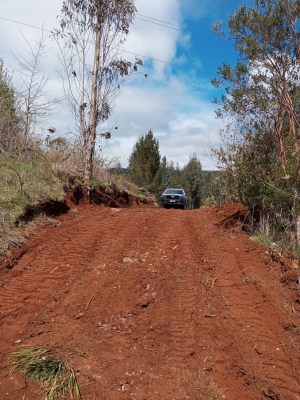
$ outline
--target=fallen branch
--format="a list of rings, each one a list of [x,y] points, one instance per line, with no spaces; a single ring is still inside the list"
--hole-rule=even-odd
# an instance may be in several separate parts
[[[222,295],[222,296],[227,306],[229,304],[223,294]]]
[[[97,290],[92,297],[90,299],[86,307],[86,311],[89,307],[91,302],[97,294],[98,292]]]

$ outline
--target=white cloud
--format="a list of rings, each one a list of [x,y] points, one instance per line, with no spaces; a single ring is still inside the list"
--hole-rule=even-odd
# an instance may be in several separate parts
[[[205,97],[211,88],[208,80],[198,79],[196,72],[178,69],[175,76],[168,64],[144,59],[146,65],[126,85],[116,102],[115,111],[111,119],[112,124],[117,119],[118,130],[113,131],[111,140],[103,151],[104,155],[120,157],[122,163],[125,167],[133,146],[140,136],[151,128],[160,142],[161,155],[166,155],[168,159],[178,163],[182,166],[188,162],[189,156],[196,152],[200,159],[204,168],[213,168],[213,162],[203,156],[203,152],[209,149],[209,136],[211,141],[217,141],[217,125],[214,117],[213,106]],[[177,56],[178,46],[189,48],[191,39],[188,34],[136,19],[123,49],[130,52],[190,67],[184,55]],[[53,0],[49,3],[38,0],[28,0],[24,3],[17,0],[0,0],[1,16],[32,25],[49,29],[60,26],[56,17],[60,12],[63,0]],[[184,16],[188,14],[203,14],[208,11],[197,1],[192,0],[193,7],[180,0],[137,0],[136,4],[139,14],[177,24],[184,24]],[[1,20],[0,29],[1,40],[0,45],[0,53],[4,60],[5,65],[15,67],[16,63],[11,53],[11,49],[18,55],[26,56],[26,45],[18,29],[20,29],[30,43],[41,36],[40,31],[24,26]],[[52,48],[45,60],[45,73],[50,75],[49,88],[49,97],[61,95],[62,86],[55,72],[57,65],[55,42],[48,40],[48,46]],[[62,109],[60,113],[47,122],[47,126],[54,126],[63,131],[73,123],[66,109]],[[135,56],[125,53],[123,57],[131,61]],[[201,69],[201,59],[197,59],[197,68]],[[149,73],[149,80],[144,79],[144,73]],[[17,72],[13,80],[17,82]]]
[[[191,93],[190,88],[183,81],[173,78],[161,86],[147,88],[148,80],[146,86],[130,86],[125,88],[120,99],[116,102],[116,113],[118,117],[118,130],[113,132],[113,137],[106,150],[113,156],[119,156],[122,165],[126,166],[128,158],[137,139],[151,129],[159,140],[161,156],[165,155],[169,161],[178,162],[181,167],[187,163],[190,157],[196,152],[206,170],[214,168],[214,162],[203,154],[210,153],[210,148],[218,142],[218,126],[215,117],[213,105],[197,98],[197,94]],[[126,145],[128,139],[129,145]]]

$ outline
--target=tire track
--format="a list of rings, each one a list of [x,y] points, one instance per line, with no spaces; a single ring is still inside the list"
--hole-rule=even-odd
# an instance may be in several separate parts
[[[146,400],[220,399],[223,392],[227,400],[245,399],[254,400],[266,398],[280,393],[281,399],[300,399],[299,360],[294,354],[298,349],[296,328],[298,316],[288,310],[289,292],[280,285],[276,265],[264,264],[264,249],[253,246],[245,236],[220,230],[214,222],[216,211],[190,211],[151,209],[106,209],[94,207],[81,212],[77,218],[61,218],[59,226],[49,228],[37,235],[32,251],[24,255],[0,289],[0,312],[8,314],[0,314],[0,341],[1,357],[6,356],[17,338],[22,337],[22,343],[57,348],[73,367],[80,370],[84,380],[93,383],[82,387],[83,399]],[[29,386],[23,391],[9,393],[9,399],[16,400],[23,396],[37,400],[36,389]]]
[[[262,394],[264,387],[279,393],[286,399],[297,399],[299,395],[299,390],[292,390],[299,386],[299,373],[295,371],[292,361],[293,355],[284,349],[278,338],[278,332],[284,333],[283,327],[284,319],[278,311],[278,306],[270,294],[270,271],[258,260],[245,253],[237,241],[223,236],[222,245],[222,253],[225,245],[227,249],[226,263],[227,267],[226,277],[221,269],[216,271],[217,287],[221,291],[227,305],[227,321],[223,328],[227,330],[227,334],[234,333],[235,342],[231,345],[242,354],[243,361],[235,370],[236,376],[242,378],[246,384],[260,386]],[[281,289],[279,281],[277,285],[272,284],[272,288],[276,287],[279,292]],[[218,249],[218,243],[214,243],[215,248]],[[235,378],[228,375],[227,380]],[[278,315],[275,323],[274,314]],[[224,376],[226,371],[221,371]],[[235,354],[232,348],[231,353]],[[258,398],[253,395],[253,399]],[[235,330],[237,325],[239,329]],[[235,395],[231,394],[233,399]],[[272,310],[270,313],[270,305]]]

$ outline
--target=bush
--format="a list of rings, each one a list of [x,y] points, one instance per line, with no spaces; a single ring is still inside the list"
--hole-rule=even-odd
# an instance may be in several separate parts
[[[204,206],[213,207],[217,206],[217,202],[214,196],[213,195],[211,196],[207,196],[202,205]]]

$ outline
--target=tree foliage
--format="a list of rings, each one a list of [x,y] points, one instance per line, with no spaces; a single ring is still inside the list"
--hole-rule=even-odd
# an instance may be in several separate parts
[[[12,84],[10,75],[5,67],[2,59],[0,59],[0,154],[10,152],[19,151],[22,138],[22,131],[21,129],[22,121],[15,90]]]
[[[289,0],[256,0],[253,7],[242,6],[233,14],[229,16],[228,29],[235,44],[234,48],[239,54],[238,64],[234,68],[225,62],[218,69],[219,78],[212,80],[213,85],[226,91],[220,100],[215,99],[215,103],[219,105],[216,116],[225,120],[226,128],[220,133],[224,144],[220,149],[215,151],[221,166],[226,170],[228,194],[252,206],[259,204],[276,219],[279,216],[296,215],[298,206],[300,156],[299,152],[300,128],[299,106],[300,94],[299,80],[300,76],[299,54],[300,42],[298,23],[300,15],[300,2]],[[213,27],[215,31],[224,36],[219,22]]]
[[[56,30],[55,37],[64,39],[64,43],[61,47],[61,54],[60,59],[62,67],[61,74],[63,79],[66,98],[77,124],[80,142],[82,146],[84,159],[83,166],[84,181],[87,185],[92,175],[92,169],[96,143],[99,138],[110,138],[111,134],[104,125],[111,114],[114,105],[114,101],[120,92],[121,85],[128,79],[131,73],[137,71],[139,65],[142,65],[142,61],[138,59],[133,63],[123,60],[120,56],[120,46],[124,43],[136,11],[134,0],[64,0],[62,10],[62,17],[60,23],[60,30]]]
[[[190,159],[187,165],[185,165],[182,171],[182,185],[185,190],[188,197],[188,208],[191,209],[199,208],[200,207],[203,195],[203,183],[202,166],[200,161],[195,153]]]
[[[202,166],[200,161],[195,154],[194,154],[183,168],[180,168],[179,164],[175,165],[173,161],[168,162],[166,157],[164,156],[161,161],[160,167],[152,183],[152,191],[156,196],[158,203],[161,193],[167,188],[180,188],[184,189],[186,194],[188,197],[188,203],[187,205],[189,209],[199,208],[202,202],[205,191],[203,179]]]
[[[153,184],[156,176],[158,176],[160,168],[160,162],[159,141],[155,138],[151,129],[146,135],[142,135],[134,146],[134,147],[129,159],[129,173],[134,182],[140,186],[143,186],[148,189],[152,189]]]
[[[43,133],[43,126],[42,122],[46,121],[48,117],[52,116],[56,113],[55,106],[62,100],[57,97],[53,99],[47,99],[47,91],[46,87],[50,78],[43,74],[43,67],[42,60],[46,55],[47,51],[45,42],[47,38],[42,31],[42,35],[39,40],[35,40],[34,46],[31,45],[24,35],[22,35],[28,47],[28,58],[14,55],[18,63],[21,85],[18,89],[18,94],[20,105],[22,111],[24,123],[24,135],[25,145],[29,144],[30,137],[37,135],[38,131]]]

